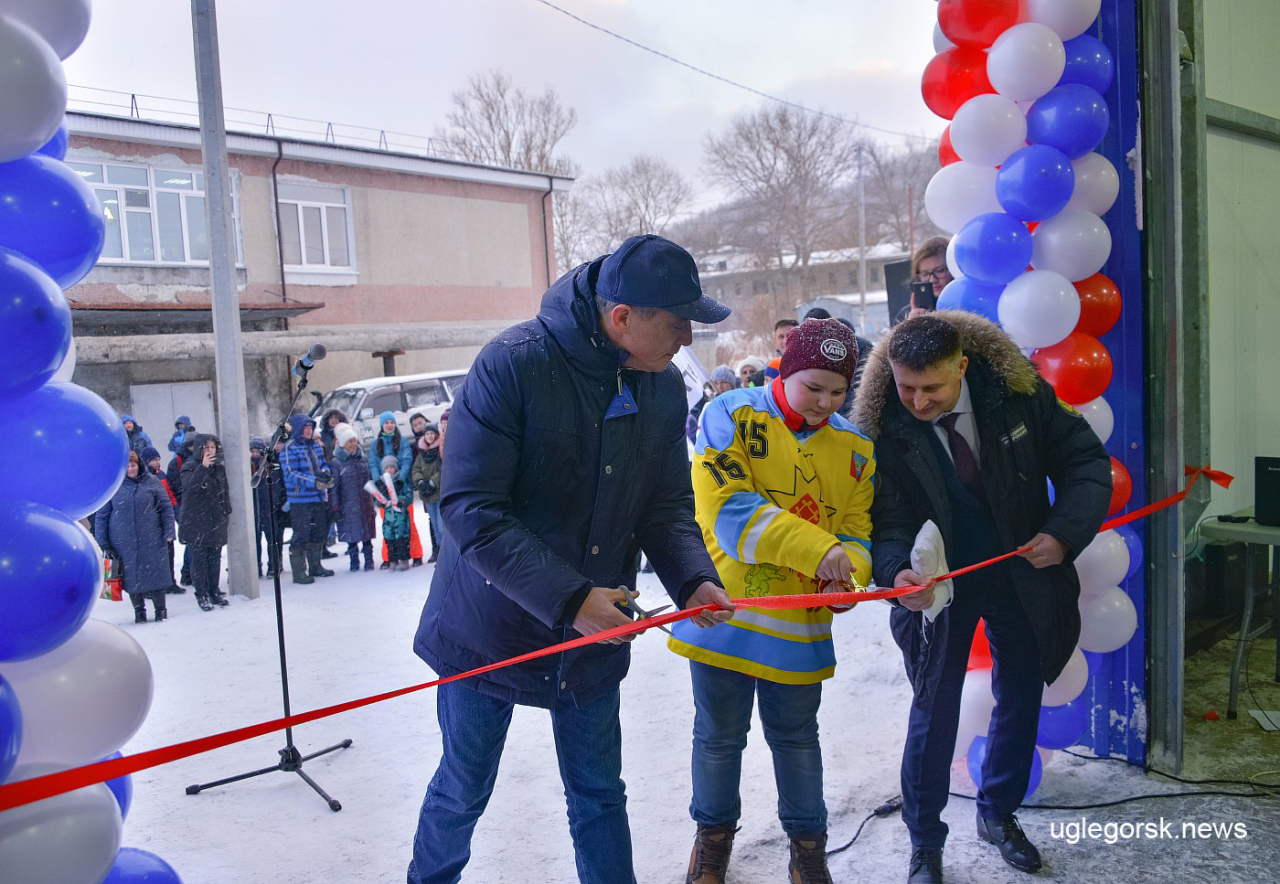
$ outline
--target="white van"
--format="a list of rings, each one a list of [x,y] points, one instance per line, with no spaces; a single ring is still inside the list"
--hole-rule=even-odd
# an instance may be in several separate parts
[[[410,440],[414,437],[409,422],[411,414],[420,413],[431,423],[438,423],[441,413],[450,407],[466,375],[466,369],[366,379],[343,384],[325,395],[310,413],[318,423],[328,410],[337,409],[346,414],[357,431],[362,445],[366,449],[379,432],[378,415],[385,411],[392,411],[402,435]]]

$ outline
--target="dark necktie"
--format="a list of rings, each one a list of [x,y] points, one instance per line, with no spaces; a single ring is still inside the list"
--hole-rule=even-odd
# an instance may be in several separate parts
[[[955,427],[960,413],[952,412],[942,417],[938,422],[945,431],[956,471],[962,484],[970,493],[979,498],[983,498],[983,486],[978,463],[970,446],[963,436]]]

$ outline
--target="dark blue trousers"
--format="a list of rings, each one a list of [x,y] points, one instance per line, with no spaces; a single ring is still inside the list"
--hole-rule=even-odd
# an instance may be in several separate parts
[[[970,581],[956,587],[955,598],[945,615],[947,634],[945,653],[935,690],[925,703],[918,696],[912,705],[901,771],[902,813],[914,847],[943,847],[949,828],[939,817],[948,800],[951,766],[957,734],[961,695],[972,638],[979,618],[984,619],[993,659],[992,681],[996,704],[988,734],[988,749],[983,768],[983,785],[978,794],[978,816],[995,819],[1014,812],[1023,800],[1029,782],[1043,687],[1038,647],[1029,622],[1009,581],[999,579],[986,582]]]

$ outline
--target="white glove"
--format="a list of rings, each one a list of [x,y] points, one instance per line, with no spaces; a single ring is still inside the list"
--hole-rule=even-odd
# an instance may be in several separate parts
[[[911,554],[912,569],[929,580],[948,572],[943,539],[937,525],[931,520],[927,520],[918,533]],[[927,621],[932,622],[945,607],[950,604],[954,591],[953,582],[949,579],[934,584],[934,601],[932,606],[922,612]]]

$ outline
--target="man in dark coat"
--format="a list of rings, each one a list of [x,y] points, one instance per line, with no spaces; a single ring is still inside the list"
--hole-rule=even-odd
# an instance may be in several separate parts
[[[227,543],[231,505],[223,452],[219,438],[211,434],[198,434],[193,437],[193,455],[181,468],[183,495],[179,518],[180,539],[190,551],[190,564],[197,602],[202,610],[210,611],[213,605],[225,606],[229,603],[219,589],[222,547]]]
[[[683,381],[670,359],[692,340],[691,321],[718,322],[730,311],[701,292],[693,257],[674,243],[651,235],[627,239],[616,252],[570,271],[545,293],[538,317],[503,332],[480,352],[452,408],[442,479],[443,548],[415,640],[415,651],[440,675],[454,674],[628,623],[638,551],[644,549],[671,598],[682,607],[714,603],[722,609],[701,613],[694,622],[709,626],[730,618],[732,604],[720,584],[695,520],[684,421],[687,408]],[[436,692],[444,755],[424,799],[408,877],[413,883],[457,881],[469,855],[471,834],[491,793],[514,704],[549,708],[581,881],[634,882],[621,764],[619,685],[629,665],[629,644],[612,639],[443,686]]]
[[[124,414],[121,418],[123,426],[126,432],[130,450],[139,453],[146,448],[153,446],[152,440],[132,415]]]
[[[978,618],[984,619],[994,661],[993,684],[996,701],[977,804],[978,837],[997,845],[1006,861],[1025,872],[1040,868],[1040,856],[1013,816],[1028,786],[1043,686],[1056,680],[1074,650],[1079,635],[1078,580],[1071,561],[1091,542],[1105,517],[1111,491],[1109,457],[1081,415],[1060,400],[1003,331],[980,316],[958,311],[939,311],[906,320],[889,332],[868,358],[855,410],[855,423],[875,441],[880,483],[872,509],[873,574],[881,586],[924,585],[927,581],[910,566],[914,540],[927,519],[940,529],[948,567],[955,569],[1025,547],[1019,556],[954,580],[954,600],[930,621],[921,613],[933,605],[933,588],[902,597],[890,618],[914,691],[902,766],[903,816],[913,843],[909,882],[939,882],[947,826],[939,819],[946,802],[966,664]],[[1045,479],[1052,480],[1057,498],[1051,507]]]
[[[263,577],[262,557],[263,548],[262,537],[267,536],[269,543],[274,540],[274,551],[268,547],[266,576],[272,577],[280,564],[281,547],[286,520],[284,508],[285,494],[282,470],[278,462],[273,462],[266,469],[258,483],[252,487],[252,495],[258,575]],[[257,476],[267,455],[268,441],[261,435],[252,435],[249,442],[251,461],[251,476]],[[271,533],[272,523],[275,528],[274,539]]]

